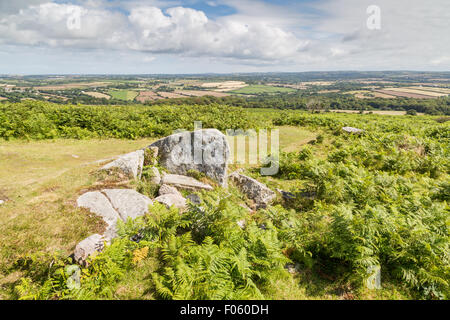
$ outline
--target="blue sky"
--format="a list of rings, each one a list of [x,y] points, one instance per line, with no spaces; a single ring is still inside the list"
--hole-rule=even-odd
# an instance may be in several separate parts
[[[0,0],[0,74],[122,74],[234,72],[357,70],[425,70],[450,71],[450,25],[450,0],[296,0],[277,1],[273,0],[126,0]],[[369,28],[367,22],[374,16],[366,10],[372,4],[380,9],[377,19],[380,28]]]

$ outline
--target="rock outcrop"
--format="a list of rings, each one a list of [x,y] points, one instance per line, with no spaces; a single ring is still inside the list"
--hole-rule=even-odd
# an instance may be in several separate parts
[[[94,249],[99,247],[98,243],[108,242],[117,236],[116,229],[116,225],[118,220],[126,221],[128,217],[134,219],[147,213],[149,205],[153,204],[151,199],[131,189],[103,189],[105,190],[88,192],[80,196],[77,200],[77,206],[81,208],[86,208],[91,212],[99,216],[106,222],[107,226],[105,233],[102,235],[93,235],[80,242],[77,246],[74,253],[75,259],[79,264],[84,264],[87,257],[98,250]]]
[[[124,174],[129,178],[140,178],[141,176],[144,160],[144,150],[138,150],[133,152],[123,155],[114,161],[107,164],[100,169],[104,170],[110,173],[116,171],[120,172]]]
[[[203,173],[208,177],[216,181],[222,186],[226,186],[227,170],[227,162],[230,155],[230,149],[226,137],[219,131],[215,129],[206,129],[190,132],[182,132],[166,137],[155,142],[148,147],[158,147],[158,153],[159,163],[163,166],[170,172],[175,174],[186,175],[189,170],[195,170]]]
[[[243,193],[250,199],[254,201],[257,209],[267,207],[272,201],[276,196],[275,192],[270,189],[265,185],[254,179],[244,175],[237,172],[233,172],[229,177],[236,185],[240,190]]]
[[[117,220],[121,217],[114,208],[109,200],[102,192],[98,191],[93,191],[82,194],[77,200],[77,206],[79,207],[88,209],[91,212],[99,216],[107,223],[108,227],[116,224]]]
[[[110,201],[113,207],[118,213],[123,221],[125,221],[129,218],[134,219],[139,216],[141,216],[148,212],[148,207],[153,204],[152,200],[146,196],[139,193],[134,190],[128,189],[106,189],[102,191]]]
[[[171,174],[164,174],[161,180],[161,184],[166,184],[167,185],[174,186],[174,187],[186,190],[213,190],[213,187],[208,184],[203,183],[191,177],[181,175]]]

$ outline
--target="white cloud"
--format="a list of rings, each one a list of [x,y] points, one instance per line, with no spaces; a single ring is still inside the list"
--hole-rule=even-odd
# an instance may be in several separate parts
[[[319,0],[315,2],[298,3],[287,6],[271,4],[256,0],[214,0],[210,5],[228,5],[236,10],[235,14],[211,19],[204,12],[184,7],[179,0],[166,1],[152,0],[111,1],[101,0],[74,0],[70,3],[55,3],[48,0],[0,0],[0,46],[27,46],[31,49],[49,47],[69,51],[83,50],[129,52],[148,56],[147,60],[139,60],[150,62],[158,55],[168,55],[203,59],[207,64],[218,63],[288,69],[287,71],[337,69],[412,69],[423,70],[429,68],[450,69],[450,44],[448,40],[450,13],[450,2],[446,0],[434,0],[433,4],[420,0]],[[381,30],[367,30],[366,23],[368,16],[365,9],[374,3],[381,8]],[[80,29],[67,28],[67,22],[74,10],[80,12]]]
[[[446,0],[423,1],[419,0],[332,0],[327,0],[315,5],[317,9],[322,10],[327,18],[320,21],[316,26],[318,31],[327,32],[334,29],[335,35],[329,42],[330,46],[339,47],[347,52],[343,55],[339,55],[340,62],[350,67],[352,64],[381,69],[425,69],[432,66],[432,62],[450,51],[450,43],[447,38],[450,31],[450,2]],[[369,16],[366,11],[367,7],[374,4],[381,8],[381,30],[369,30],[365,24]],[[450,65],[447,60],[447,70]]]
[[[291,33],[262,22],[256,22],[248,24],[232,19],[223,19],[219,22],[208,19],[203,12],[187,8],[177,7],[168,9],[166,16],[160,9],[153,7],[144,7],[131,10],[129,19],[138,36],[132,47],[137,50],[141,50],[158,53],[182,53],[189,56],[200,56],[205,55],[219,57],[229,57],[259,60],[282,60],[296,57],[300,50],[306,46],[308,41],[301,41]]]
[[[94,48],[105,48],[123,50],[129,49],[153,53],[172,53],[190,56],[204,56],[223,57],[253,60],[270,60],[275,61],[295,58],[299,52],[309,42],[299,40],[295,35],[278,27],[259,21],[247,23],[232,18],[216,21],[209,19],[202,11],[181,7],[168,8],[165,13],[159,8],[146,6],[133,8],[128,16],[94,6],[84,7],[78,5],[46,3],[24,9],[19,12],[0,19],[0,41],[11,44],[44,45],[63,47]],[[67,21],[75,11],[80,13],[80,29],[67,29]]]

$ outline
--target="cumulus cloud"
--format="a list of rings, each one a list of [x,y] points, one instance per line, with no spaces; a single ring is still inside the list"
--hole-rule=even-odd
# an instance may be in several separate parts
[[[94,48],[127,49],[155,53],[181,54],[188,56],[206,56],[256,60],[281,60],[293,58],[309,43],[299,39],[292,33],[264,22],[245,23],[235,19],[216,21],[209,19],[202,11],[181,7],[168,8],[165,13],[159,7],[144,6],[131,9],[128,15],[95,6],[86,7],[78,5],[50,3],[33,5],[0,19],[0,42],[32,45],[41,44],[52,46]],[[68,21],[75,19],[74,14],[79,21],[78,28],[69,28]]]
[[[421,0],[319,0],[312,2],[290,2],[286,5],[265,2],[258,0],[216,0],[207,2],[213,7],[226,6],[234,8],[234,14],[210,18],[205,12],[186,7],[183,3],[191,4],[197,1],[126,0],[77,0],[56,2],[49,0],[0,0],[0,46],[52,47],[61,50],[100,50],[123,52],[131,52],[148,56],[147,62],[151,62],[155,56],[164,55],[209,59],[203,61],[219,61],[241,65],[293,68],[286,71],[297,71],[302,68],[321,70],[333,69],[415,69],[438,68],[442,70],[450,67],[448,56],[450,45],[446,38],[449,31],[450,5],[449,0],[434,0],[433,5]],[[381,8],[381,30],[369,30],[366,25],[367,16],[366,8],[374,3]],[[79,18],[79,26],[75,23],[74,14]]]
[[[309,42],[300,40],[291,33],[274,26],[269,25],[263,22],[258,22],[247,24],[232,18],[218,22],[209,19],[203,12],[188,8],[178,7],[168,9],[165,15],[160,9],[153,7],[144,7],[131,10],[129,20],[137,36],[132,47],[137,50],[143,50],[156,53],[182,53],[192,56],[205,55],[219,57],[230,57],[246,59],[267,60],[281,60],[295,57]]]

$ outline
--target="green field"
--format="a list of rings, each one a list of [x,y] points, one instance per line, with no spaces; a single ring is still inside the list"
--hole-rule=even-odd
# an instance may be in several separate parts
[[[246,87],[231,91],[229,92],[231,93],[248,95],[257,94],[262,94],[269,93],[267,94],[276,93],[288,93],[297,91],[295,89],[280,87],[276,87],[264,85],[251,85]]]
[[[121,100],[130,101],[134,100],[139,94],[138,92],[130,90],[111,90],[107,93],[112,96],[112,98]]]

